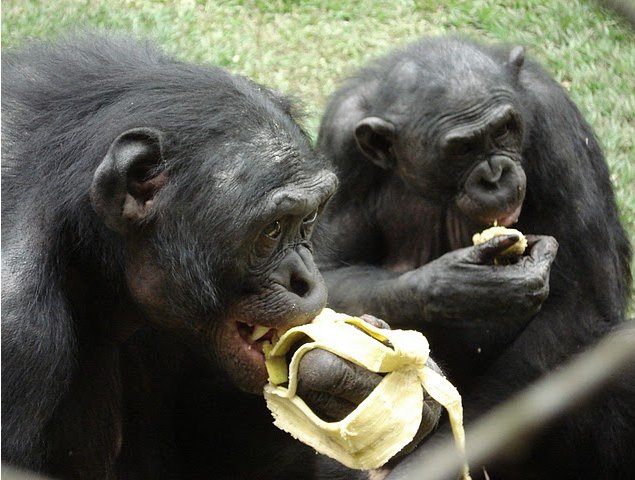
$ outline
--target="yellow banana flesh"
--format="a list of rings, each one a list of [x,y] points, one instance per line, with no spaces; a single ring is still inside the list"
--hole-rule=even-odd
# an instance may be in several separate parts
[[[325,309],[312,323],[293,328],[286,332],[275,345],[264,348],[269,381],[264,390],[266,402],[273,415],[275,425],[316,450],[353,469],[371,469],[380,467],[412,441],[421,421],[425,389],[428,394],[448,410],[457,447],[464,454],[464,439],[461,398],[455,387],[437,372],[426,366],[430,349],[427,340],[420,332],[412,331],[379,329],[357,318]],[[377,373],[385,374],[380,383],[363,402],[344,419],[334,422],[327,422],[318,417],[296,393],[298,364],[306,351],[321,348]],[[288,365],[285,356],[295,343],[308,339],[296,350]],[[463,470],[464,478],[469,478],[466,464]]]
[[[476,233],[472,238],[473,244],[478,245],[483,243],[497,236],[512,234],[516,235],[520,238],[516,243],[509,247],[498,255],[497,258],[504,257],[508,257],[521,256],[524,252],[527,246],[527,241],[524,235],[518,229],[512,229],[501,226],[494,226],[484,230],[480,233]]]

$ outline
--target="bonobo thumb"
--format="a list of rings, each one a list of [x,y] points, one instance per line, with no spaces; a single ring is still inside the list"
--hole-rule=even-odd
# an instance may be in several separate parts
[[[527,240],[528,244],[527,249],[530,253],[530,255],[534,260],[538,261],[538,260],[550,263],[555,259],[559,246],[558,242],[554,237],[538,235],[527,235]]]
[[[351,412],[371,393],[381,380],[382,376],[366,369],[325,350],[317,348],[305,353],[298,366],[298,394],[317,415],[330,420],[340,420]]]
[[[479,245],[472,247],[468,257],[469,261],[478,264],[492,263],[494,258],[513,245],[519,240],[519,236],[516,234],[506,234],[497,236]]]

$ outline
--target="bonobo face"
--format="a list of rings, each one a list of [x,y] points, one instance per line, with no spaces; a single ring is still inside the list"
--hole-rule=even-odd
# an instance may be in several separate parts
[[[307,151],[303,154],[275,141],[275,155],[269,155],[267,151],[273,146],[268,141],[261,145],[258,160],[223,173],[220,188],[232,209],[241,213],[234,221],[236,245],[226,247],[234,250],[233,259],[223,270],[222,284],[230,286],[226,296],[229,300],[223,321],[213,333],[214,349],[225,368],[244,389],[260,393],[267,377],[264,367],[262,343],[275,341],[281,333],[293,326],[309,322],[325,306],[327,295],[326,286],[314,263],[310,239],[315,224],[328,199],[334,194],[337,182],[335,175],[323,167],[318,159]],[[233,187],[238,183],[252,193],[250,197],[241,199],[238,191]]]
[[[442,182],[450,192],[457,192],[454,200],[458,209],[477,224],[490,225],[496,222],[500,225],[509,226],[518,220],[526,190],[526,177],[521,165],[522,119],[513,105],[507,98],[506,92],[500,92],[499,96],[494,95],[477,103],[465,101],[464,108],[452,113],[453,120],[438,136],[436,164],[445,171],[445,178],[450,181]]]
[[[524,121],[517,88],[519,72],[524,61],[524,50],[520,47],[511,50],[507,63],[499,64],[476,50],[470,51],[457,50],[450,53],[425,52],[435,59],[420,63],[408,59],[395,67],[386,82],[393,90],[386,94],[386,104],[375,108],[381,115],[363,118],[355,127],[355,136],[359,149],[379,167],[394,172],[404,183],[435,204],[457,207],[471,222],[485,226],[495,222],[506,226],[517,222],[526,192],[526,177],[521,165]],[[445,62],[443,55],[452,55],[454,62]],[[436,69],[426,69],[429,64],[436,65]]]
[[[115,142],[95,175],[92,196],[96,210],[103,215],[107,224],[125,235],[128,253],[127,272],[130,292],[138,305],[156,325],[178,332],[206,355],[240,389],[260,393],[267,379],[262,348],[263,341],[271,341],[287,328],[310,321],[326,304],[326,288],[313,260],[310,238],[317,217],[336,188],[336,178],[312,152],[305,138],[296,132],[286,132],[279,127],[275,130],[262,129],[235,135],[233,139],[217,138],[179,158],[174,158],[162,148],[164,133],[153,129],[137,129],[122,134]],[[114,176],[127,172],[122,200],[110,192]],[[114,198],[123,203],[123,208],[109,209],[107,204]]]

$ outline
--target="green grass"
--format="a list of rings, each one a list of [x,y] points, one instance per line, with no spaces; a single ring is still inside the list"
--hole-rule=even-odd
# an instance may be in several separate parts
[[[558,80],[568,85],[571,96],[598,134],[607,156],[623,219],[631,239],[635,239],[635,74],[635,31],[617,16],[601,9],[593,0],[510,0],[506,1],[426,0],[413,1],[343,0],[243,0],[208,2],[201,0],[161,1],[137,0],[2,0],[2,47],[6,48],[31,38],[50,37],[80,28],[95,28],[125,31],[153,39],[183,59],[199,62],[212,62],[295,96],[306,105],[306,127],[315,136],[321,112],[329,95],[346,75],[370,59],[424,35],[461,32],[479,39],[525,44],[532,55],[544,64]]]

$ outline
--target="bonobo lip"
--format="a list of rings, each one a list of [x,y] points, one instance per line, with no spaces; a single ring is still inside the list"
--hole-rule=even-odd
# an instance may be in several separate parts
[[[499,211],[485,208],[467,195],[462,195],[457,200],[457,207],[470,219],[483,227],[488,227],[494,225],[508,227],[518,222],[522,209],[523,201],[518,202],[511,209],[504,211]]]
[[[509,213],[504,214],[494,220],[500,226],[508,227],[516,223],[519,219],[522,208],[522,202],[519,206]]]
[[[483,227],[490,227],[494,225],[508,227],[518,222],[522,208],[522,205],[520,205],[510,212],[489,214],[489,215],[478,216],[474,219]]]
[[[234,379],[236,383],[242,390],[253,393],[260,394],[268,379],[262,345],[266,342],[275,343],[283,331],[270,326],[256,325],[241,321],[234,320],[229,323],[225,331],[224,355],[226,363],[226,367]]]

